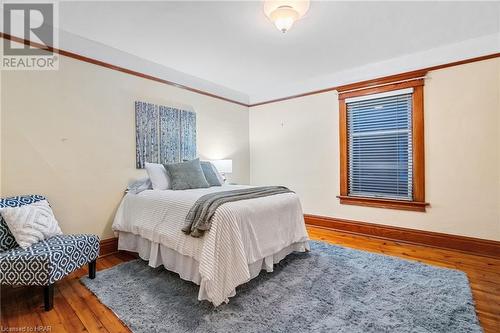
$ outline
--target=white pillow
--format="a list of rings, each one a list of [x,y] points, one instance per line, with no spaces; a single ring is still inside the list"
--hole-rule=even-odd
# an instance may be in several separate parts
[[[39,241],[49,238],[53,236],[62,234],[62,232],[47,201],[45,199],[34,203],[17,207],[8,207],[0,209],[0,213],[19,246],[26,249]]]
[[[145,163],[145,167],[152,184],[152,188],[155,190],[165,190],[171,188],[170,179],[165,168],[162,164],[152,163]]]

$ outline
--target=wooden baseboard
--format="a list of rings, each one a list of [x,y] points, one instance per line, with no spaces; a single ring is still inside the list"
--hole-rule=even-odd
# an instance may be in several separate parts
[[[118,252],[118,238],[114,237],[115,238],[110,238],[101,240],[100,243],[100,249],[99,256],[103,256],[111,254]]]
[[[328,217],[306,214],[304,216],[307,225],[320,227],[348,233],[374,237],[381,239],[407,243],[463,252],[471,254],[496,258],[500,259],[500,241],[495,241],[427,231],[397,227]],[[100,257],[118,252],[118,238],[101,239],[100,246]]]
[[[496,241],[441,233],[412,229],[376,224],[314,215],[304,214],[306,224],[312,226],[316,226],[348,233],[374,237],[382,239],[444,249],[458,251],[471,254],[496,258],[500,258],[500,242]]]

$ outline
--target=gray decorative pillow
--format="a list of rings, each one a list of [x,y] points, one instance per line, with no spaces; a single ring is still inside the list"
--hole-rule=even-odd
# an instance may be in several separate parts
[[[215,168],[211,162],[205,161],[201,161],[200,163],[205,177],[210,186],[221,186],[222,184],[217,176],[217,172]]]
[[[199,159],[195,159],[190,161],[178,163],[170,164],[164,164],[165,168],[170,177],[171,185],[172,190],[180,190],[200,188],[206,188],[210,186],[205,177],[200,163]]]

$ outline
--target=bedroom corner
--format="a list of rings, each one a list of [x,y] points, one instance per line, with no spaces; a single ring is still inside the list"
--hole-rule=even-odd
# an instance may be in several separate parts
[[[85,232],[95,233],[104,239],[114,237],[111,228],[112,220],[128,182],[146,176],[145,170],[136,169],[134,102],[140,100],[174,106],[188,107],[196,112],[198,119],[197,137],[199,155],[207,159],[232,158],[233,170],[229,181],[237,183],[249,183],[248,107],[123,73],[61,55],[59,69],[55,71],[2,71],[2,194],[6,196],[19,195],[25,193],[39,193],[49,197],[61,224],[63,231],[68,233]],[[140,63],[139,59],[110,48],[106,51]]]

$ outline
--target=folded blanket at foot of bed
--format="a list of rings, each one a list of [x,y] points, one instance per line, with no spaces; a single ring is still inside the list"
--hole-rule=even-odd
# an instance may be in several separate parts
[[[198,199],[190,210],[186,217],[186,224],[182,231],[194,237],[199,237],[203,235],[204,231],[208,231],[212,224],[211,220],[217,209],[219,207],[225,203],[269,196],[293,192],[284,186],[266,186],[264,187],[258,187],[211,193],[204,195]]]

